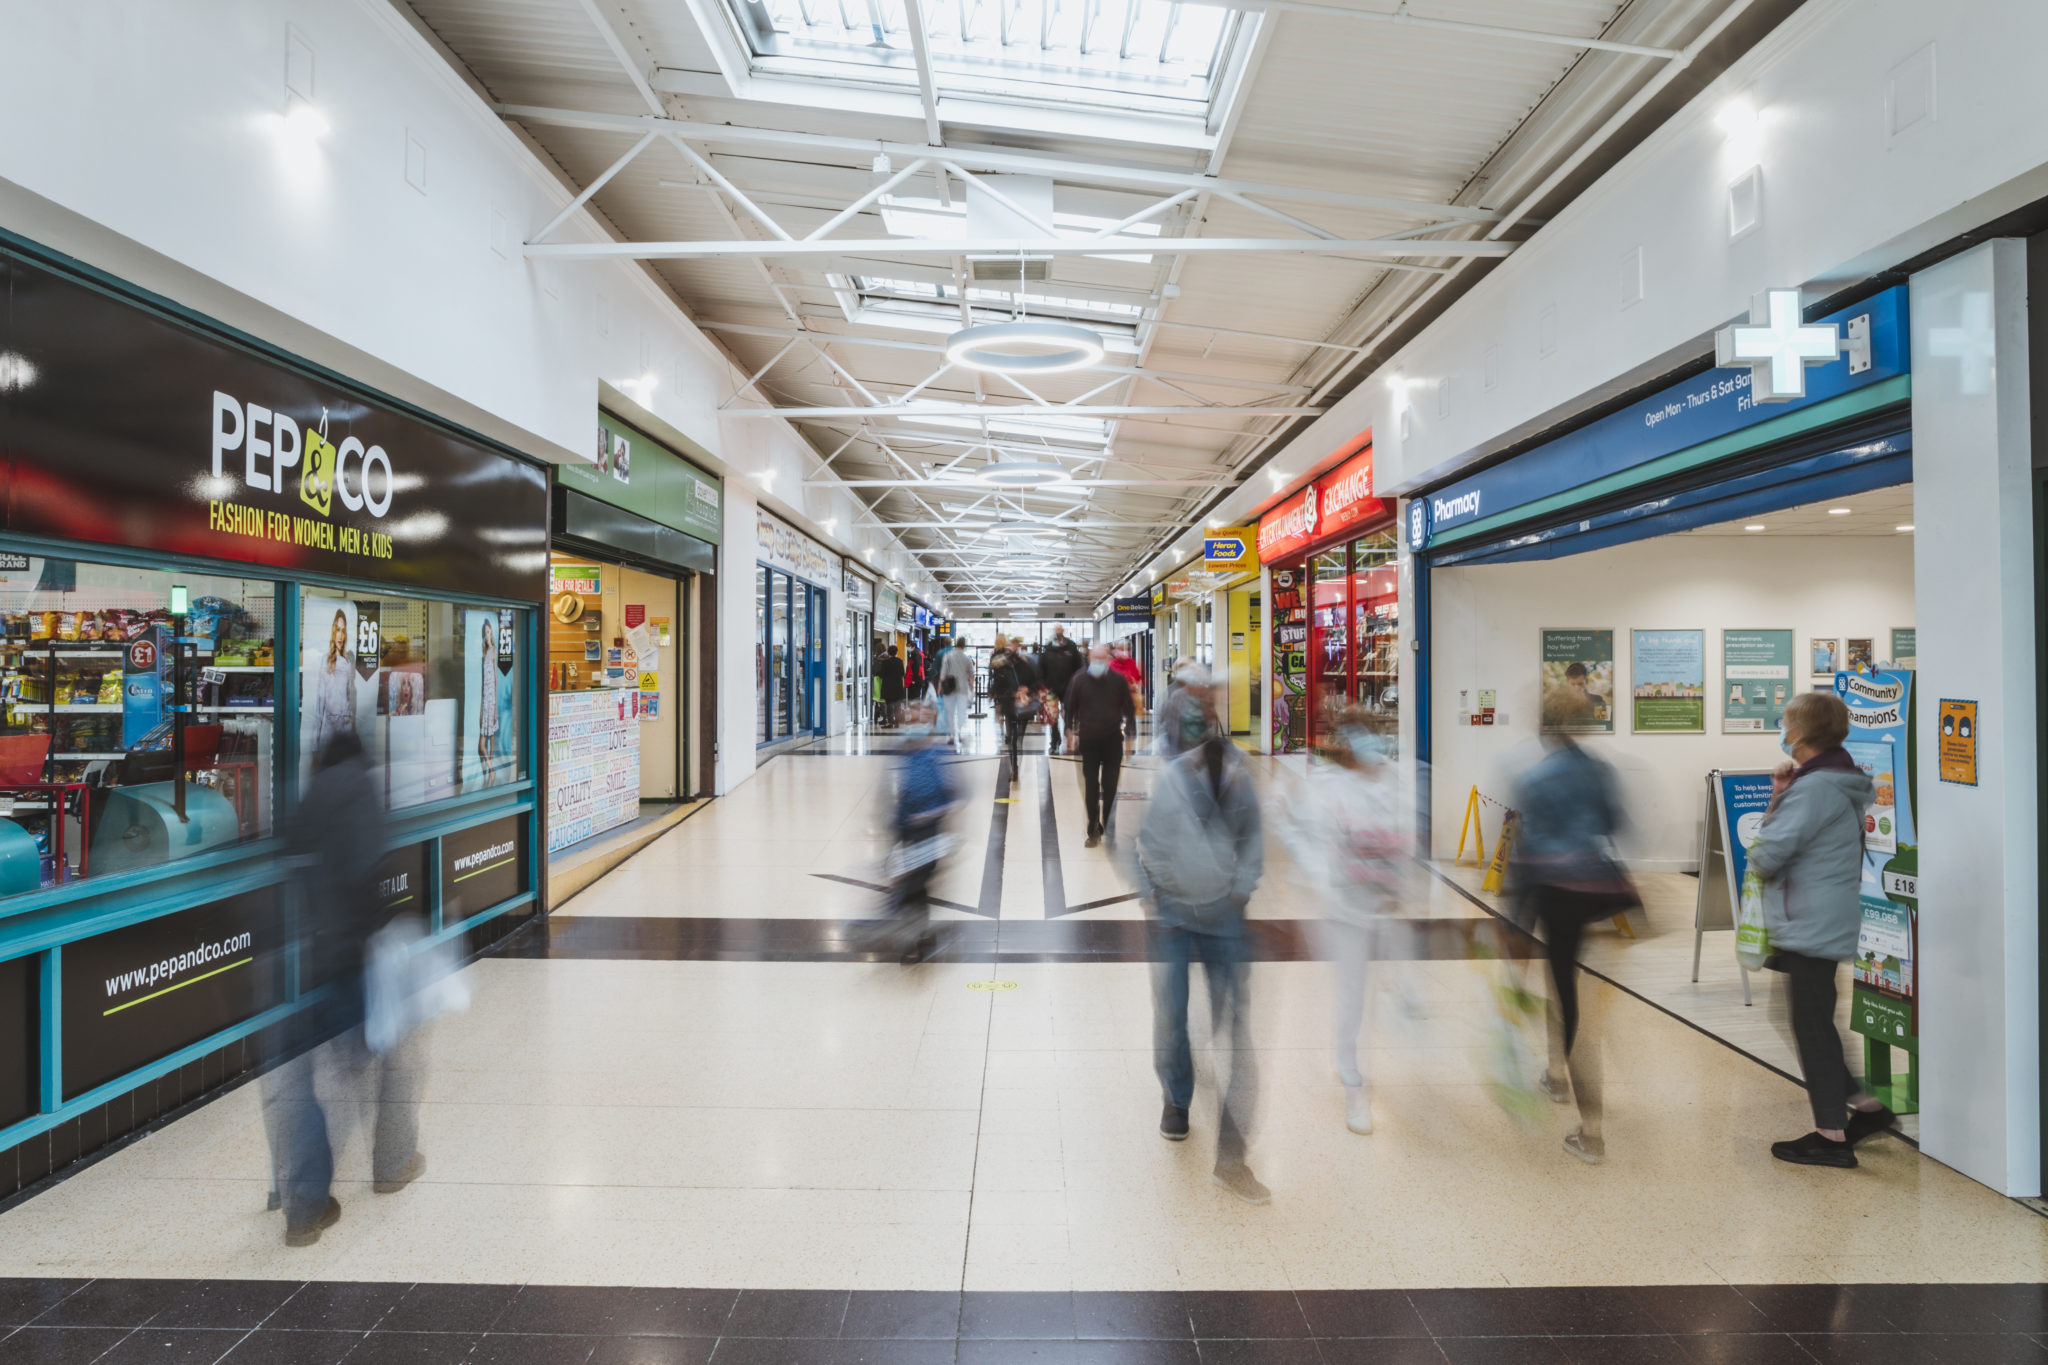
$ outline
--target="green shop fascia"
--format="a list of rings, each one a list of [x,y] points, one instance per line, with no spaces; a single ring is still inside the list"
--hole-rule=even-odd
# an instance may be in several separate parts
[[[535,628],[548,568],[548,480],[537,464],[315,365],[22,240],[0,236],[0,763],[0,1198],[262,1062],[283,1020],[338,986],[307,946],[283,839],[318,752],[351,730],[369,753],[389,812],[389,846],[375,875],[383,905],[472,950],[534,913],[541,841],[535,796],[542,641]]]

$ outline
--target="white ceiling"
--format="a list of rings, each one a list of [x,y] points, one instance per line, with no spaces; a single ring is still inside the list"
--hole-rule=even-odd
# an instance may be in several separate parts
[[[1909,540],[1912,533],[1898,531],[1899,526],[1913,524],[1913,485],[1905,484],[1691,530],[1683,534],[1698,536],[1885,537]],[[1746,529],[1758,525],[1765,528],[1759,532]],[[1831,509],[1849,509],[1838,515]]]
[[[1188,196],[1155,217],[1166,239],[1381,239],[1404,233],[1435,244],[1478,242],[1499,212],[1532,207],[1554,212],[1563,191],[1535,196],[1624,101],[1730,9],[1782,17],[1790,0],[1409,0],[1362,0],[1245,0],[1238,42],[1206,120],[950,93],[941,73],[930,91],[756,73],[722,0],[394,0],[577,191],[612,169],[659,116],[667,132],[600,186],[590,206],[617,242],[689,244],[761,242],[777,230],[802,238],[919,156],[953,159],[975,177],[1008,154],[1053,158],[1054,211],[1117,221],[1185,187]],[[987,487],[958,481],[989,455],[887,409],[907,394],[951,407],[1090,403],[1173,411],[1108,415],[1108,447],[1048,447],[1048,455],[1074,468],[1076,486],[1003,498],[1010,510],[1061,520],[1067,535],[1051,551],[1062,602],[1094,602],[1255,467],[1267,445],[1344,391],[1354,369],[1429,317],[1485,265],[1442,254],[1401,259],[1300,251],[1156,254],[1146,263],[1057,254],[1038,293],[1138,306],[1135,349],[1112,350],[1101,368],[1014,384],[956,369],[934,378],[958,306],[918,327],[901,315],[847,314],[845,280],[854,273],[954,286],[965,261],[905,244],[854,255],[650,260],[648,268],[749,373],[769,368],[736,408],[873,410],[792,416],[830,466],[924,561],[958,610],[1015,598],[1003,583],[1007,550],[945,525],[969,509],[994,510]],[[897,193],[962,201],[970,182],[932,168],[901,184]],[[868,241],[891,236],[871,204],[831,235]],[[1702,79],[1733,56],[1734,31],[1694,66]],[[1607,165],[1648,129],[1631,126],[1588,163]],[[1236,181],[1259,185],[1263,211],[1231,198]],[[1501,237],[1511,243],[1540,221],[1533,214]],[[894,144],[886,172],[874,164],[880,143]]]

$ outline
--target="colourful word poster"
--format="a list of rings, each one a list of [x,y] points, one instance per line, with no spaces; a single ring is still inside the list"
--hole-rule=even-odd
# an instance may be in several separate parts
[[[1795,633],[1790,630],[1730,630],[1723,630],[1723,733],[1762,733],[1778,730],[1786,703],[1791,696]]]
[[[1612,629],[1544,629],[1540,632],[1541,656],[1542,715],[1545,729],[1573,733],[1612,733],[1614,729],[1615,662]]]
[[[1632,630],[1631,639],[1632,727],[1638,733],[1703,733],[1706,690],[1704,630]]]

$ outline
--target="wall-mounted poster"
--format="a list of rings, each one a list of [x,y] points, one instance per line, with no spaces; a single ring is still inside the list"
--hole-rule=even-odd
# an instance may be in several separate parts
[[[1706,686],[1703,630],[1689,630],[1632,630],[1631,637],[1632,726],[1636,732],[1703,733]]]
[[[483,787],[508,778],[516,769],[517,734],[514,701],[517,643],[515,620],[511,609],[465,608],[458,613],[463,667],[462,784],[465,789]]]
[[[301,636],[301,768],[309,778],[323,750],[336,734],[355,732],[372,751],[372,761],[383,761],[370,742],[382,694],[379,672],[380,605],[376,600],[360,601],[308,593],[304,599]]]
[[[1723,661],[1724,733],[1775,732],[1791,692],[1794,642],[1792,630],[1729,630],[1723,631]]]
[[[1824,678],[1832,689],[1833,675],[1841,666],[1840,638],[1828,638],[1814,637],[1809,640],[1811,656],[1811,673],[1817,679]]]
[[[1890,633],[1891,647],[1891,668],[1898,670],[1912,670],[1917,668],[1917,628],[1892,628]]]
[[[1612,630],[1580,629],[1544,629],[1540,632],[1543,714],[1552,715],[1553,698],[1562,698],[1566,720],[1543,728],[1576,733],[1613,733],[1615,672]]]
[[[1868,637],[1859,638],[1851,636],[1846,643],[1846,658],[1842,667],[1848,671],[1868,674],[1874,670],[1874,641]]]

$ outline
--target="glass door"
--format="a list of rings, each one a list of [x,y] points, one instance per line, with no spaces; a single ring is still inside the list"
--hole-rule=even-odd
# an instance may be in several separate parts
[[[790,580],[783,575],[770,573],[771,606],[771,660],[774,695],[774,726],[771,738],[781,738],[790,735],[793,701],[791,687]]]
[[[828,598],[826,590],[819,588],[800,588],[811,599],[808,612],[809,632],[807,687],[811,699],[809,708],[810,724],[808,729],[821,736],[829,730],[828,681]]]
[[[1310,562],[1311,612],[1308,660],[1311,686],[1309,744],[1317,749],[1333,742],[1336,717],[1351,701],[1349,626],[1349,546],[1316,555]]]
[[[791,659],[795,691],[794,729],[797,733],[812,730],[814,709],[810,677],[809,650],[811,614],[809,609],[811,590],[807,585],[791,580]]]
[[[1355,650],[1354,700],[1363,705],[1392,714],[1398,705],[1397,675],[1398,663],[1398,566],[1394,532],[1388,531],[1353,542],[1352,604]]]

